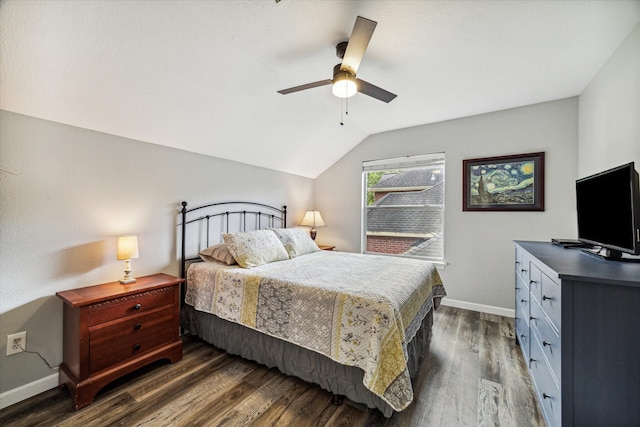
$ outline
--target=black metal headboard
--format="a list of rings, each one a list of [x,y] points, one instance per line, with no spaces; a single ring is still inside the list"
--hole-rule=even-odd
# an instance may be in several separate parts
[[[186,278],[186,263],[198,259],[198,250],[191,259],[187,253],[187,241],[191,236],[195,241],[189,248],[202,249],[220,241],[220,234],[267,228],[286,228],[287,206],[280,208],[260,203],[250,202],[225,202],[213,203],[193,208],[187,210],[187,202],[183,200],[181,212],[181,251],[180,278]]]

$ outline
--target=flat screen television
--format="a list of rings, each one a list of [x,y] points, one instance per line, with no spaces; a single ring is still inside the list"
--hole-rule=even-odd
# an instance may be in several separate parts
[[[639,178],[632,162],[576,181],[576,191],[578,230],[578,239],[585,243],[600,246],[603,250],[598,254],[605,258],[620,259],[623,252],[633,255],[640,255],[640,203]]]

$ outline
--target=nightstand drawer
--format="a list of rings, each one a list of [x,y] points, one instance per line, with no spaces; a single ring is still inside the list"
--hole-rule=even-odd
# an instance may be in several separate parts
[[[123,321],[105,327],[97,328],[90,331],[89,368],[92,373],[96,372],[129,358],[143,353],[153,348],[173,340],[177,334],[176,321],[173,308],[169,308],[145,315],[131,317]]]
[[[172,286],[140,293],[91,305],[89,308],[89,326],[95,326],[109,321],[116,320],[132,315],[145,312],[162,306],[175,304],[174,295]]]

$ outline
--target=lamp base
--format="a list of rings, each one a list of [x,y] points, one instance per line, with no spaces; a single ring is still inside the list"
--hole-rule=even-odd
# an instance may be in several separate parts
[[[314,229],[311,229],[310,232],[310,237],[313,239],[311,240],[315,240],[317,233],[318,232]]]
[[[136,279],[132,276],[131,259],[125,260],[124,278],[119,281],[122,284],[128,284],[136,282]]]

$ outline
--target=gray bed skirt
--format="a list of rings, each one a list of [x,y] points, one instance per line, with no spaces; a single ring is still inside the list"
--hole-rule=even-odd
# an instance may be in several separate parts
[[[290,343],[264,334],[246,327],[220,318],[211,314],[195,310],[192,306],[183,305],[181,312],[182,327],[194,335],[231,354],[238,355],[246,359],[252,360],[271,368],[276,367],[284,374],[291,375],[315,384],[336,395],[343,395],[352,401],[380,410],[385,417],[390,417],[394,411],[386,402],[366,389],[362,382],[364,373],[361,369],[340,364],[325,356]],[[407,346],[409,355],[408,368],[412,380],[418,372],[423,359],[427,354],[433,319],[433,309],[431,309],[423,319],[421,327]],[[440,298],[434,298],[434,308],[438,306]]]

